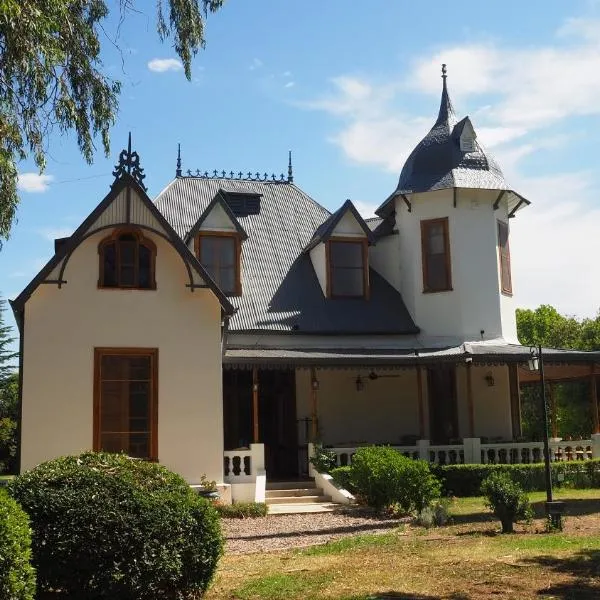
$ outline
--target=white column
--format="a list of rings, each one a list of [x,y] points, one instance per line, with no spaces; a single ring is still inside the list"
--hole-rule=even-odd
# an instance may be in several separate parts
[[[594,433],[596,434],[592,434],[591,438],[592,442],[592,458],[600,458],[600,433]]]
[[[464,460],[465,464],[481,464],[481,442],[480,438],[463,438]]]
[[[425,460],[429,462],[430,458],[429,453],[430,440],[418,440],[417,445],[419,452],[419,459]]]

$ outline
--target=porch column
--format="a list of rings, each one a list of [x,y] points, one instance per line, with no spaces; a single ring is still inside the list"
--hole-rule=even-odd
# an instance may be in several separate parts
[[[253,443],[259,443],[259,398],[258,396],[259,392],[259,388],[258,371],[256,367],[253,367],[252,372],[252,397],[253,419]]]
[[[319,384],[316,375],[316,369],[312,366],[310,370],[311,378],[311,441],[314,442],[317,440],[318,434],[317,406],[318,396],[318,390]]]
[[[509,373],[510,401],[511,413],[512,435],[513,439],[517,439],[522,435],[521,420],[521,403],[520,392],[519,369],[518,364],[515,363],[508,365]]]
[[[558,438],[558,433],[556,407],[555,387],[552,383],[548,383],[548,391],[549,401],[551,413],[551,438]]]
[[[472,362],[466,362],[467,374],[467,402],[468,406],[469,428],[469,438],[474,438],[474,401],[473,399]]]
[[[417,395],[418,407],[419,429],[419,435],[421,440],[425,439],[426,434],[425,431],[424,399],[423,394],[423,379],[422,368],[419,366],[416,367],[417,381]]]
[[[600,433],[600,418],[598,402],[597,385],[597,380],[595,372],[595,366],[593,363],[590,367],[590,399],[592,407],[592,415],[593,421],[594,433]]]

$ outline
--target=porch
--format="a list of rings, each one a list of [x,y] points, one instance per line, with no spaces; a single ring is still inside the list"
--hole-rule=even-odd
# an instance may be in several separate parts
[[[277,356],[269,354],[227,361],[224,375],[225,481],[232,484],[252,484],[260,478],[272,481],[313,476],[308,460],[316,442],[335,451],[339,465],[349,464],[357,447],[375,444],[390,445],[405,455],[439,464],[480,463],[531,463],[543,461],[543,438],[524,430],[524,413],[540,403],[532,394],[539,386],[539,375],[528,371],[526,365],[528,349],[512,346],[509,355],[478,355],[470,351],[457,355],[446,352],[416,353],[401,356],[377,355],[341,357],[337,352],[334,361],[326,361],[327,353],[320,353],[319,360],[308,361],[309,353],[279,352]],[[600,459],[600,435],[596,356],[587,352],[567,357],[559,351],[548,351],[546,373],[552,419],[550,451],[552,461]],[[581,426],[576,432],[560,431],[556,405],[561,396],[555,387],[568,381],[583,381],[583,399],[578,407]]]

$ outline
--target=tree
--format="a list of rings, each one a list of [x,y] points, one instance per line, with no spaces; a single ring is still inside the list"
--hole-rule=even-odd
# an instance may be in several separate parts
[[[102,73],[101,40],[110,40],[102,25],[109,14],[106,0],[0,0],[0,239],[8,237],[18,204],[17,185],[17,163],[31,155],[40,171],[45,169],[45,153],[50,132],[57,127],[62,133],[75,131],[80,151],[87,162],[92,163],[95,149],[94,140],[99,135],[106,155],[110,153],[109,130],[116,120],[120,83]],[[204,45],[204,21],[209,12],[216,12],[225,0],[157,0],[157,31],[161,42],[172,36],[174,49],[181,59],[187,79],[191,79],[191,59]],[[121,19],[134,9],[134,0],[119,0]]]
[[[0,473],[15,468],[14,461],[16,456],[17,444],[18,400],[18,376],[16,372],[14,363],[17,353],[13,352],[10,347],[14,340],[11,327],[4,324],[5,301],[0,299]]]

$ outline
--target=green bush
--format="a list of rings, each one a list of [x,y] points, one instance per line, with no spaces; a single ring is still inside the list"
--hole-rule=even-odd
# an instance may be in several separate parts
[[[446,497],[432,502],[431,505],[424,508],[417,514],[415,521],[417,525],[427,528],[444,526],[450,521],[450,501]]]
[[[485,496],[487,500],[487,505],[500,520],[502,525],[502,533],[512,533],[514,523],[521,520],[530,520],[533,514],[527,495],[519,484],[512,479],[508,473],[504,472],[496,472],[487,477],[482,484],[481,489],[481,494]]]
[[[214,505],[221,517],[226,518],[256,518],[266,516],[268,512],[268,507],[266,503],[250,502],[240,502],[227,505],[218,503]]]
[[[404,512],[409,513],[414,511],[419,512],[440,495],[440,485],[438,479],[432,474],[428,462],[410,459],[388,446],[373,446],[360,448],[355,453],[350,469],[350,481],[360,498],[367,504],[375,508],[380,509],[394,505]]]
[[[157,464],[116,454],[88,452],[78,456],[64,457],[44,463],[16,478],[9,486],[10,492],[30,516],[33,533],[33,560],[38,576],[38,588],[44,591],[52,589],[87,599],[116,598],[120,600],[179,599],[193,598],[205,591],[212,579],[222,552],[222,539],[218,514],[208,501],[196,495],[182,478]]]
[[[475,496],[479,494],[482,482],[492,473],[501,472],[507,473],[527,491],[543,491],[545,487],[544,463],[534,464],[490,464],[486,465],[480,464],[436,466],[432,467],[433,471],[441,480],[445,494],[459,496]],[[577,488],[593,488],[600,487],[600,459],[582,461],[556,462],[552,463],[552,473],[553,485]]]
[[[314,455],[310,458],[310,462],[315,469],[320,473],[329,473],[336,467],[337,461],[337,454],[332,450],[325,448],[319,444],[314,445]]]
[[[352,484],[351,479],[351,465],[346,466],[338,467],[330,471],[330,474],[337,485],[353,493],[357,492],[356,491]]]
[[[27,516],[21,507],[0,488],[0,599],[5,600],[33,600],[35,592],[35,572],[30,562],[31,558],[31,533]]]

